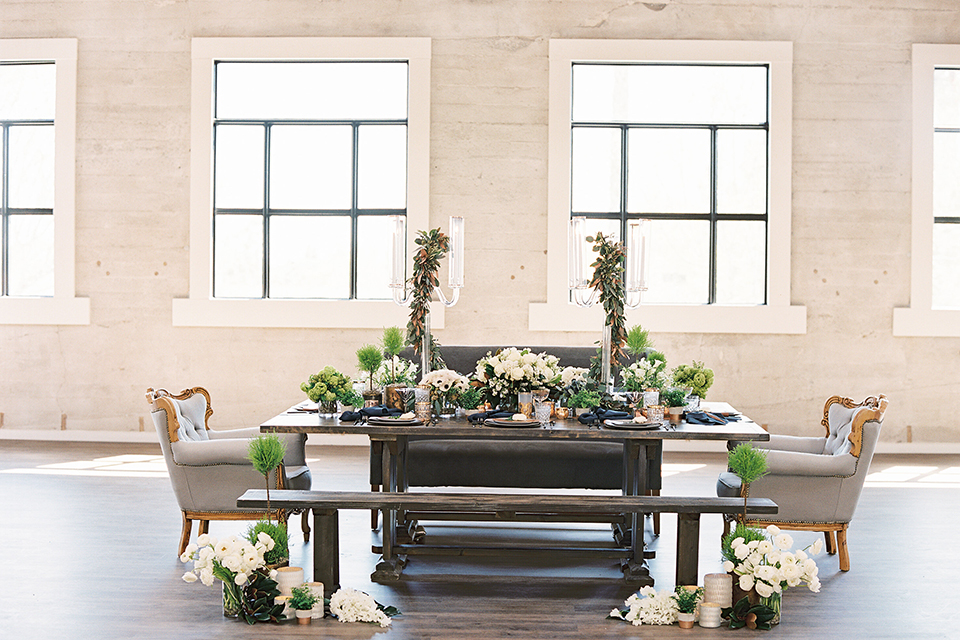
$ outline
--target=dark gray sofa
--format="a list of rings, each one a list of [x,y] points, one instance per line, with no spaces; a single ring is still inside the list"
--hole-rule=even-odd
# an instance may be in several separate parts
[[[409,486],[435,487],[440,486],[585,489],[620,489],[623,485],[623,450],[619,443],[567,441],[502,441],[451,439],[410,440],[407,452],[407,478]],[[501,347],[491,346],[441,346],[441,352],[447,367],[465,375],[475,372],[477,360]],[[551,346],[527,347],[534,353],[544,352],[559,357],[561,366],[589,367],[590,358],[596,353],[596,347]],[[370,484],[376,490],[382,483],[381,450],[371,447]],[[652,488],[659,489],[659,472],[650,479]],[[401,356],[418,362],[411,349],[404,352]]]

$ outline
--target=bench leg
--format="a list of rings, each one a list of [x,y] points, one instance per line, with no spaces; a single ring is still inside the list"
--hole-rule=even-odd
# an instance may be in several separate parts
[[[698,562],[700,513],[678,513],[677,534],[676,585],[698,585]]]
[[[379,526],[379,510],[375,509],[371,509],[371,530],[376,531]],[[380,492],[380,485],[371,485],[371,492]]]
[[[333,593],[340,588],[339,579],[339,537],[338,510],[323,510],[313,509],[314,519],[313,569],[314,581],[323,583],[326,592]]]
[[[843,525],[843,527],[836,532],[837,547],[839,554],[839,566],[840,570],[845,572],[850,570],[850,561],[847,540],[847,525]]]

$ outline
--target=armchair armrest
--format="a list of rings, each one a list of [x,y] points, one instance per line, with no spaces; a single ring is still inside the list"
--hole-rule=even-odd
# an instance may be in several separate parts
[[[836,455],[822,455],[790,451],[780,451],[772,450],[767,453],[767,462],[770,475],[784,475],[822,477],[840,476],[845,477],[852,476],[856,470],[857,459],[848,454]]]
[[[294,467],[306,465],[305,454],[306,435],[297,433],[279,433],[276,434],[286,447],[283,461],[286,466]],[[211,441],[222,441],[228,439],[243,439],[245,443],[263,433],[257,427],[218,431],[210,429],[206,432]]]
[[[199,441],[179,441],[171,444],[171,449],[174,461],[179,465],[194,466],[226,465],[240,465],[253,467],[247,456],[248,444],[249,440],[241,438]]]
[[[790,451],[813,454],[820,454],[824,451],[825,437],[805,437],[776,434],[771,434],[768,442],[757,444],[758,448],[780,451]]]

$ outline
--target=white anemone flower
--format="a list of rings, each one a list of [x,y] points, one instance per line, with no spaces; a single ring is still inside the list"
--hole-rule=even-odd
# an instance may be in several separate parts
[[[214,579],[214,575],[212,569],[203,569],[200,574],[200,581],[206,586],[212,586]]]
[[[187,572],[183,574],[182,578],[184,582],[191,583],[196,582],[198,579],[197,575],[193,572]]]
[[[239,586],[243,586],[247,581],[247,575],[241,572],[236,575],[234,579],[234,583]]]
[[[778,548],[782,550],[786,550],[790,549],[793,545],[793,541],[792,537],[788,534],[784,533],[779,534],[774,536],[773,542]]]
[[[759,596],[764,597],[770,597],[774,592],[774,591],[772,586],[762,581],[756,581],[754,588]]]
[[[782,532],[778,526],[771,524],[766,527],[766,533],[772,537],[780,534]]]
[[[747,574],[740,576],[739,581],[740,588],[745,591],[748,591],[754,587],[754,579],[752,575]]]

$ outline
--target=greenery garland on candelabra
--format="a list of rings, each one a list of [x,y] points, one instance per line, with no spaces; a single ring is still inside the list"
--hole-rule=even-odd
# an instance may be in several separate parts
[[[623,279],[625,252],[623,245],[617,242],[612,242],[601,233],[597,233],[595,237],[589,236],[585,239],[593,244],[592,251],[600,254],[590,266],[595,269],[589,286],[598,292],[600,301],[606,314],[606,324],[610,329],[610,363],[612,368],[617,366],[623,354],[623,346],[627,340],[627,331],[625,325],[625,292]],[[607,381],[601,381],[604,385]]]
[[[420,247],[414,254],[413,274],[410,280],[413,289],[410,316],[407,326],[407,342],[413,347],[416,354],[422,357],[422,345],[432,292],[439,284],[438,274],[440,261],[449,250],[449,237],[437,228],[426,231],[419,231],[415,243]],[[439,345],[431,334],[430,339],[430,370],[445,368],[439,349]]]

